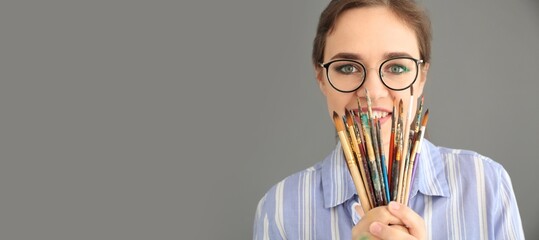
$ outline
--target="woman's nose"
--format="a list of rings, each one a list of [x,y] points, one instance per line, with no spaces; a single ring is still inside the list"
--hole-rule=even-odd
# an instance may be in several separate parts
[[[360,97],[366,97],[365,89],[368,89],[369,93],[369,97],[373,99],[379,98],[387,95],[388,90],[382,82],[378,72],[377,72],[375,68],[369,68],[371,69],[367,69],[365,78],[364,82],[360,88],[356,91],[356,94]]]

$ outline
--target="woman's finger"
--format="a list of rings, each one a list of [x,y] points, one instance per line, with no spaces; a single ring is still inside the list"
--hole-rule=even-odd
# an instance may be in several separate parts
[[[369,223],[373,221],[377,221],[390,225],[404,225],[404,224],[400,218],[394,215],[389,211],[388,212],[387,206],[381,206],[370,210],[366,213],[363,213],[363,212],[361,208],[362,207],[356,206],[356,210],[361,217],[363,219],[360,221],[367,220]]]
[[[407,229],[402,226],[398,225],[394,225],[390,226],[379,222],[374,222],[369,226],[369,230],[371,234],[375,237],[382,239],[390,239],[413,240],[417,240],[414,236],[410,235]]]
[[[399,203],[395,202],[389,202],[388,209],[393,215],[401,220],[403,224],[407,227],[410,234],[414,236],[418,239],[425,239],[426,235],[425,224],[423,219],[415,212],[410,208]]]
[[[352,235],[354,240],[358,239],[364,233],[369,233],[369,227],[372,222],[380,222],[387,225],[404,225],[400,219],[392,214],[387,208],[387,206],[382,206],[371,209],[362,216],[360,220],[352,229]],[[356,207],[355,209],[360,215],[361,213],[357,210],[361,209]],[[372,239],[372,237],[368,239]]]

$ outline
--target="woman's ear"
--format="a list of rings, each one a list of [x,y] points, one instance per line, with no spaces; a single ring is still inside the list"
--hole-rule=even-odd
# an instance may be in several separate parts
[[[327,95],[327,87],[324,80],[325,80],[324,75],[324,68],[323,68],[319,66],[314,66],[315,74],[317,81],[318,84],[321,91],[324,95]]]
[[[430,67],[430,63],[426,63],[422,65],[421,70],[421,78],[418,80],[424,84],[427,78],[428,72]]]
[[[424,87],[427,79],[428,72],[430,65],[429,63],[424,63],[426,64],[423,64],[420,70],[420,74],[418,76],[419,78],[414,85],[414,93],[418,93],[419,94],[416,96],[420,96],[423,92]]]

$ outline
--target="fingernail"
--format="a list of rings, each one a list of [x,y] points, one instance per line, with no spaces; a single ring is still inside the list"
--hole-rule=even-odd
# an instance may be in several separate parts
[[[396,202],[393,201],[389,203],[389,207],[394,210],[398,210],[400,208],[400,204]]]
[[[371,224],[370,229],[371,233],[376,234],[382,233],[381,232],[382,227],[380,223],[376,222],[375,222]]]
[[[355,204],[355,209],[359,216],[362,217],[365,215],[363,208],[358,204],[356,206]]]

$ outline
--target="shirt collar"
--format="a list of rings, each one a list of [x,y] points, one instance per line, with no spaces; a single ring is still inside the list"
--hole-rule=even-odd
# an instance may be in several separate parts
[[[425,195],[432,196],[436,196],[449,197],[450,195],[449,188],[442,158],[439,148],[426,139],[424,139],[421,147],[420,158],[417,163],[416,175],[410,191],[410,198],[414,197],[419,192]]]
[[[324,207],[328,208],[337,206],[352,198],[356,193],[355,187],[351,178],[341,146],[339,141],[335,148],[325,159],[322,163],[321,171],[322,177],[322,188],[324,199]],[[416,175],[410,192],[412,198],[419,192],[425,195],[449,197],[449,190],[445,173],[438,148],[425,139],[423,143],[419,161],[417,163]]]

